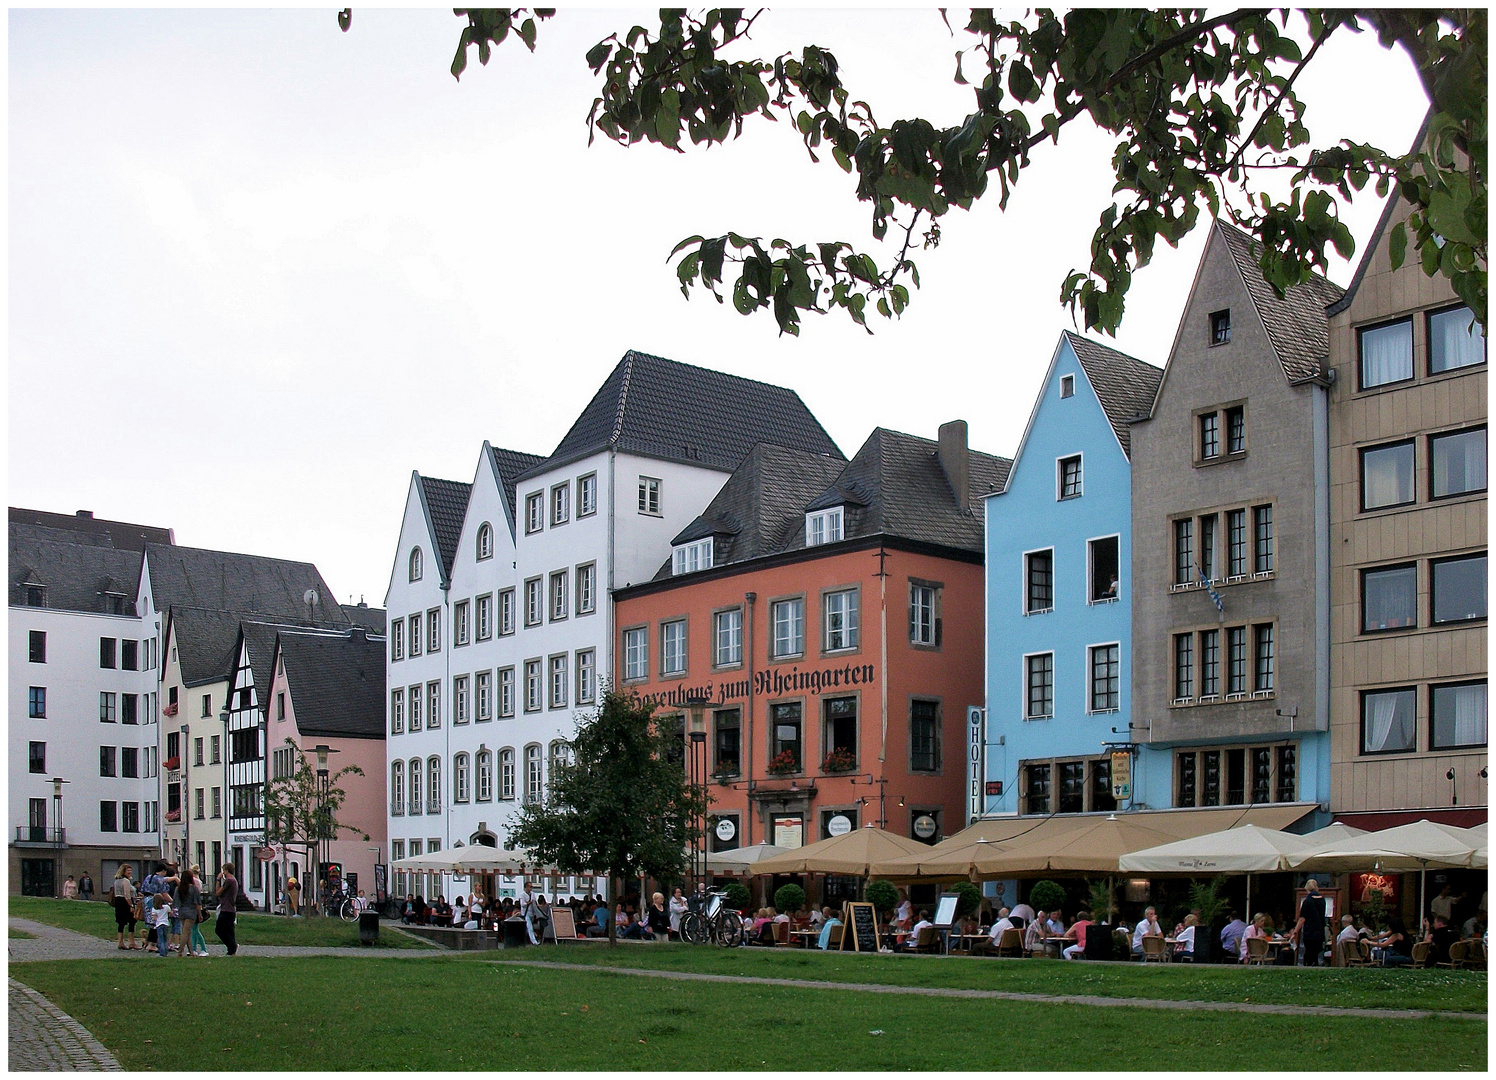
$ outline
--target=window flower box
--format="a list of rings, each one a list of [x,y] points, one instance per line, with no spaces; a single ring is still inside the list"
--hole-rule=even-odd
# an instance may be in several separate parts
[[[833,751],[827,755],[821,764],[821,772],[829,774],[836,774],[850,772],[857,767],[854,753],[847,749],[842,748]]]
[[[793,751],[786,749],[772,758],[766,765],[766,772],[772,776],[784,776],[799,773],[801,769],[800,763]]]

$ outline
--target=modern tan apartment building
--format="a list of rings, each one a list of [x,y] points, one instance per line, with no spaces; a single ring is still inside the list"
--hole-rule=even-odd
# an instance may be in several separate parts
[[[1394,196],[1345,296],[1330,306],[1330,359],[1336,377],[1330,391],[1332,751],[1331,805],[1337,819],[1370,829],[1424,817],[1467,826],[1487,820],[1487,372],[1485,335],[1443,277],[1426,277],[1413,250],[1402,267],[1392,269],[1387,246],[1393,224],[1406,219],[1410,207]]]

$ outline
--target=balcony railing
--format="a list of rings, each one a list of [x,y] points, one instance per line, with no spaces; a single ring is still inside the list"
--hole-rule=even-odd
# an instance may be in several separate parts
[[[426,814],[437,814],[441,813],[441,801],[439,797],[428,797]]]
[[[43,826],[16,826],[15,842],[19,844],[40,844],[61,845],[66,844],[66,828],[50,828]]]

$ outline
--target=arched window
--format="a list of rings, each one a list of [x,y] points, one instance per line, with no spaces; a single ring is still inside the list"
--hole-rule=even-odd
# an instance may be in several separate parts
[[[525,781],[524,802],[528,804],[538,803],[542,800],[543,786],[543,772],[542,749],[539,744],[531,744],[525,748]]]
[[[487,521],[480,525],[477,534],[477,560],[483,560],[493,557],[493,536],[492,527]]]
[[[513,748],[505,748],[500,751],[500,763],[499,767],[500,779],[500,800],[511,801],[515,799],[515,752]]]
[[[486,802],[491,800],[493,796],[493,760],[491,751],[484,749],[477,753],[477,801]]]
[[[549,767],[547,789],[548,799],[553,793],[552,789],[555,781],[558,764],[569,759],[569,745],[562,740],[554,740],[549,747]]]
[[[428,759],[428,777],[427,810],[428,814],[436,814],[441,812],[441,758],[433,756]]]
[[[403,762],[396,761],[391,766],[391,813],[397,815],[403,815],[405,811],[405,767]]]
[[[453,784],[453,797],[455,803],[466,803],[470,801],[470,759],[468,753],[458,753],[454,759]]]
[[[422,814],[421,791],[423,765],[420,758],[412,758],[409,763],[409,813],[417,815]]]
[[[419,547],[415,547],[411,551],[409,559],[409,580],[413,582],[421,580],[423,575],[423,560],[422,551]]]

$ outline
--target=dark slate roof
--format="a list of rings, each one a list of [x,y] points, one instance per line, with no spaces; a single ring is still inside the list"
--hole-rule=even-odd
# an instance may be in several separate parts
[[[241,624],[240,632],[247,644],[256,698],[260,711],[265,712],[268,708],[269,686],[273,669],[274,652],[277,633],[286,627],[277,624],[245,621]]]
[[[356,627],[346,633],[336,634],[282,631],[277,640],[292,700],[297,726],[304,736],[371,738],[384,738],[385,663],[383,642]]]
[[[495,447],[486,443],[509,511],[509,519],[511,523],[517,523],[517,507],[516,484],[517,478],[528,470],[542,463],[546,459],[541,455],[537,455]]]
[[[1326,309],[1343,295],[1344,289],[1315,273],[1308,282],[1291,288],[1280,299],[1264,278],[1259,263],[1261,246],[1258,241],[1233,225],[1217,220],[1215,227],[1225,242],[1265,327],[1267,336],[1290,382],[1313,378],[1322,372],[1329,350],[1329,333]]]
[[[111,546],[121,550],[144,551],[146,543],[174,544],[172,529],[95,518],[91,511],[80,511],[72,515],[10,507],[8,520],[13,524],[24,524],[71,532],[80,538],[87,537],[93,542],[102,541],[104,546]]]
[[[235,669],[242,622],[242,617],[233,613],[195,608],[172,608],[168,614],[170,637],[175,639],[183,684],[190,687],[231,677]]]
[[[112,614],[110,593],[124,596],[124,614],[135,616],[142,555],[138,550],[116,550],[105,537],[72,534],[62,530],[12,523],[9,528],[9,605],[26,606],[26,584],[43,585],[46,609]]]
[[[472,484],[418,475],[425,505],[429,514],[442,562],[443,581],[449,579],[461,533]]]
[[[353,625],[360,626],[377,636],[385,636],[387,624],[385,609],[369,607],[366,603],[361,602],[356,605],[351,604],[343,605],[343,611]]]
[[[1066,330],[1065,335],[1097,396],[1125,454],[1130,458],[1130,422],[1149,414],[1163,374],[1162,369]]]
[[[549,468],[610,447],[645,456],[732,471],[756,444],[765,442],[818,454],[840,456],[839,449],[793,390],[629,350],[544,464]]]

